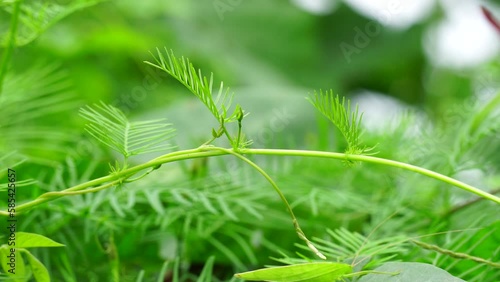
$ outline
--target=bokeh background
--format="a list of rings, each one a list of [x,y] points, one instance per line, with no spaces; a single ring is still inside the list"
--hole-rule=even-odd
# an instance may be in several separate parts
[[[53,26],[41,26],[39,32],[46,31],[33,42],[16,51],[13,69],[20,70],[36,62],[58,62],[71,77],[75,92],[86,104],[102,100],[136,114],[146,110],[162,109],[178,99],[195,99],[179,89],[179,85],[152,71],[143,61],[152,59],[148,52],[165,47],[189,58],[206,73],[213,72],[217,79],[232,87],[238,97],[248,98],[258,104],[282,103],[282,97],[273,102],[274,96],[304,96],[316,89],[333,89],[336,93],[346,96],[376,97],[381,104],[375,104],[386,119],[399,107],[426,105],[431,112],[438,115],[452,102],[473,95],[487,95],[497,89],[500,78],[491,69],[498,69],[500,44],[498,32],[487,20],[481,10],[482,5],[498,16],[498,4],[493,1],[442,1],[428,0],[409,3],[402,1],[323,0],[265,1],[224,0],[218,1],[154,1],[107,1],[76,11]],[[34,12],[34,17],[44,12],[42,5],[38,14]],[[79,1],[89,5],[94,1]]]

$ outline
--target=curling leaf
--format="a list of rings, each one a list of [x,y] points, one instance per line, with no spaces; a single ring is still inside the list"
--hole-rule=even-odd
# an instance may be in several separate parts
[[[27,257],[34,277],[37,282],[49,282],[51,281],[49,273],[46,267],[33,255],[28,251],[24,249],[20,249],[26,256]]]

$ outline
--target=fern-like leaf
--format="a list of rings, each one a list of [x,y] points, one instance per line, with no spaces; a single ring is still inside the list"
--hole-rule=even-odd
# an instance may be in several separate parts
[[[201,100],[214,116],[220,123],[231,121],[227,116],[227,111],[231,105],[233,95],[229,92],[229,88],[225,88],[222,81],[218,89],[218,93],[214,100],[213,91],[213,72],[209,78],[203,76],[200,69],[196,70],[192,63],[187,58],[181,57],[180,59],[176,58],[172,50],[168,51],[165,47],[165,51],[164,55],[158,48],[157,51],[158,57],[155,57],[156,64],[146,61],[145,63],[164,71],[180,82],[195,95]]]
[[[370,240],[366,237],[358,233],[352,232],[344,228],[341,228],[333,231],[331,230],[326,231],[331,237],[329,240],[313,238],[319,250],[329,258],[334,258],[338,261],[348,262],[355,266],[359,265],[364,267],[364,265],[372,267],[387,261],[406,251],[406,244],[408,238],[401,236],[395,236],[374,240]],[[286,256],[280,259],[273,259],[286,264],[304,263],[313,261],[306,257],[299,258],[293,258]],[[304,250],[310,250],[307,246],[301,244],[297,246]]]
[[[34,1],[25,1],[21,5],[21,9],[19,17],[19,26],[15,42],[19,46],[25,45],[31,42],[37,38],[49,28],[66,17],[76,12],[85,8],[90,7],[105,1],[106,0],[80,0],[58,1],[44,1],[36,0]],[[9,13],[12,13],[12,4],[17,1],[0,1],[0,9],[2,9]],[[0,45],[6,45],[8,34],[0,34]],[[0,20],[0,26],[8,25],[9,17],[2,17]]]
[[[386,256],[377,260],[376,263],[380,263],[386,260],[388,255],[389,256],[404,252],[405,248],[403,244],[407,241],[407,237],[400,236],[388,237],[376,240],[370,240],[366,237],[362,235],[342,228],[333,231],[328,230],[329,234],[336,243],[331,241],[314,238],[318,245],[318,248],[326,254],[341,259],[353,259],[355,263],[361,261],[360,257],[365,257]]]
[[[63,155],[67,154],[69,145],[75,142],[70,129],[65,127],[65,122],[57,123],[60,127],[56,131],[52,119],[60,118],[60,114],[66,114],[77,108],[78,102],[71,88],[71,84],[65,72],[54,64],[38,63],[19,74],[10,72],[6,75],[2,93],[0,97],[0,131],[2,135],[0,142],[0,155],[15,151],[27,158],[27,161],[53,165]],[[54,157],[49,160],[45,158],[49,150]]]
[[[135,122],[130,122],[122,111],[112,106],[101,103],[100,105],[88,106],[84,108],[80,109],[80,115],[90,122],[86,126],[86,131],[98,140],[109,147],[119,152],[126,158],[134,155],[169,150],[172,146],[164,142],[173,137],[175,131],[169,123],[165,123],[163,119]]]
[[[332,90],[323,92],[321,89],[318,94],[315,90],[314,95],[308,98],[312,105],[326,117],[337,127],[344,137],[347,142],[348,147],[345,153],[352,154],[362,154],[370,151],[373,148],[362,147],[360,143],[360,126],[362,118],[362,114],[359,114],[357,105],[352,113],[351,110],[350,100],[347,100],[347,107],[345,96],[341,100],[338,95],[334,95]]]

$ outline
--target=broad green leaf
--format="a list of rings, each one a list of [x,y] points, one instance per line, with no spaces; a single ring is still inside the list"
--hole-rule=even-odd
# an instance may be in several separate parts
[[[352,273],[352,267],[348,264],[328,262],[319,262],[317,263],[308,263],[277,267],[273,267],[235,274],[235,277],[240,278],[245,280],[260,281],[297,282],[330,282],[338,280],[344,275]]]
[[[24,261],[21,255],[20,249],[16,249],[15,252],[11,252],[12,246],[8,246],[4,244],[0,248],[0,260],[2,268],[7,275],[13,279],[8,281],[17,282],[21,282],[26,281],[26,269]]]
[[[45,247],[61,247],[65,245],[56,242],[44,236],[38,234],[22,232],[17,232],[16,235],[16,248],[22,248]]]
[[[28,251],[26,250],[21,250],[25,255],[26,253],[32,272],[34,277],[37,282],[51,282],[50,278],[49,273],[45,266],[34,256]]]
[[[389,276],[372,273],[362,277],[358,282],[393,282],[414,281],[437,282],[462,282],[465,281],[453,276],[444,270],[430,264],[410,262],[388,262],[373,270],[375,271],[386,272],[399,272],[399,275]]]

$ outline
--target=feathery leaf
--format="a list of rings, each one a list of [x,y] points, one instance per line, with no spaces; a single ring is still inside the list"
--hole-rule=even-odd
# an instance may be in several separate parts
[[[333,240],[326,240],[317,238],[313,238],[318,247],[319,250],[329,257],[335,258],[340,261],[352,260],[352,264],[365,263],[368,257],[371,265],[382,263],[392,258],[393,256],[404,252],[406,248],[405,243],[409,240],[403,236],[395,236],[374,240],[370,240],[366,237],[360,234],[348,230],[344,228],[333,230],[329,230],[327,231]],[[308,250],[307,246],[299,245],[300,249]],[[278,261],[286,263],[286,259]],[[375,256],[380,256],[380,258],[374,259]]]
[[[180,59],[176,58],[172,50],[168,51],[165,47],[165,56],[158,48],[157,51],[158,57],[155,57],[156,64],[146,61],[145,63],[164,71],[180,82],[203,102],[218,121],[222,123],[232,121],[227,116],[227,111],[231,105],[233,94],[229,92],[230,88],[225,88],[223,82],[220,83],[216,97],[213,96],[213,72],[209,78],[203,76],[200,69],[196,70],[195,68],[188,58],[182,57]]]
[[[27,161],[53,165],[57,162],[62,155],[67,153],[69,144],[74,144],[75,140],[69,128],[64,128],[64,122],[58,123],[59,128],[55,129],[54,123],[50,119],[63,113],[67,113],[76,108],[78,103],[74,94],[71,90],[71,84],[65,72],[56,64],[50,64],[44,63],[38,63],[21,73],[8,73],[5,79],[2,95],[0,97],[0,129],[2,136],[0,143],[0,155],[10,152],[14,150],[25,157]],[[42,150],[51,152],[53,158],[47,160]]]
[[[80,115],[90,122],[86,127],[86,131],[98,140],[109,147],[119,152],[127,158],[133,155],[169,150],[174,147],[164,142],[174,136],[175,129],[171,128],[171,124],[164,123],[164,119],[146,121],[130,122],[122,111],[112,106],[101,103],[100,105],[88,106],[84,108],[80,109]]]
[[[351,111],[350,100],[347,100],[347,107],[345,97],[343,97],[341,101],[338,95],[334,95],[332,90],[323,92],[321,89],[319,93],[315,91],[308,99],[314,107],[318,110],[334,124],[341,132],[347,142],[348,146],[346,153],[351,154],[362,154],[368,152],[374,148],[361,147],[360,140],[360,125],[362,118],[362,114],[359,114],[357,105],[352,113]]]

